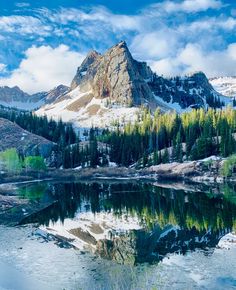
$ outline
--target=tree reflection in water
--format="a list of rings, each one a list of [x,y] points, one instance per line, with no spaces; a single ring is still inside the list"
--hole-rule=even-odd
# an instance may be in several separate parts
[[[48,184],[45,192],[56,201],[49,207],[38,213],[24,219],[23,223],[37,223],[48,226],[50,222],[56,223],[58,220],[63,223],[65,219],[72,219],[81,212],[87,211],[95,214],[100,212],[111,213],[117,218],[126,215],[126,216],[137,217],[142,229],[129,231],[126,235],[112,240],[113,241],[104,240],[99,243],[98,248],[99,254],[104,257],[117,260],[120,262],[129,262],[131,263],[159,261],[165,255],[172,252],[177,252],[184,253],[188,250],[193,250],[197,248],[215,247],[218,243],[221,237],[232,231],[236,228],[236,211],[235,192],[233,187],[225,186],[221,189],[222,194],[215,195],[210,192],[187,192],[183,190],[177,190],[158,187],[151,184],[143,183],[138,184],[134,183],[113,184],[103,183],[63,183],[59,184]],[[118,257],[117,252],[125,252],[126,256],[121,259]]]

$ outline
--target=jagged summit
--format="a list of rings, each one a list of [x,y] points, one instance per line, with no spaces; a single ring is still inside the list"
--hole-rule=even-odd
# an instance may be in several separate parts
[[[95,52],[89,53],[85,60],[78,69],[75,77],[72,82],[71,89],[75,89],[78,85],[83,93],[91,89],[95,98],[102,98],[100,99],[108,98],[110,103],[118,103],[127,106],[134,105],[132,104],[140,105],[148,100],[153,100],[153,97],[149,87],[145,80],[151,76],[151,69],[144,63],[138,62],[134,60],[127,46],[126,42],[122,41],[105,52],[103,56]]]
[[[153,72],[146,62],[141,62],[134,59],[125,41],[121,41],[107,50],[102,54],[94,50],[90,51],[82,63],[78,68],[70,87],[60,85],[49,92],[45,92],[32,95],[23,92],[17,87],[0,87],[0,104],[11,107],[16,107],[22,109],[34,110],[40,108],[37,113],[41,115],[47,115],[55,119],[62,119],[84,127],[97,126],[104,127],[116,122],[131,121],[137,118],[137,114],[140,110],[141,104],[153,110],[160,108],[162,112],[173,110],[180,112],[194,108],[206,108],[210,107],[219,108],[232,102],[230,98],[224,97],[225,94],[235,96],[235,78],[228,78],[223,81],[227,83],[228,90],[224,84],[220,85],[223,79],[213,80],[211,85],[203,72],[196,72],[183,76],[179,76],[168,78],[160,76]],[[220,93],[216,91],[220,88]]]
[[[45,95],[45,103],[52,103],[58,99],[60,97],[64,95],[69,92],[70,87],[61,84],[61,85],[58,86],[51,90],[47,93]]]
[[[140,111],[140,106],[144,105],[153,110],[159,107],[163,112],[174,110],[181,112],[191,108],[208,107],[220,108],[224,105],[228,104],[229,99],[223,96],[214,89],[203,72],[195,72],[184,77],[165,78],[153,72],[146,62],[141,62],[134,59],[125,41],[121,41],[107,50],[103,55],[95,51],[90,51],[83,62],[78,68],[68,93],[66,93],[56,98],[54,102],[43,107],[37,112],[40,114],[46,114],[50,117],[59,119],[60,117],[67,121],[71,121],[81,126],[87,127],[92,126],[97,126],[104,127],[115,121],[131,120],[135,119],[136,113]]]
[[[89,52],[84,60],[80,66],[79,68],[78,66],[77,72],[73,80],[72,81],[71,86],[71,90],[75,89],[81,82],[83,78],[87,73],[88,69],[102,56],[97,51],[93,50]]]

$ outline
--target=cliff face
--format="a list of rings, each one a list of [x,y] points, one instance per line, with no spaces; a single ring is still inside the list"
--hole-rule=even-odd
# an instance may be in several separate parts
[[[84,61],[78,69],[76,75],[73,80],[71,86],[71,90],[79,87],[82,92],[92,91],[93,97],[102,99],[107,98],[110,104],[118,104],[126,106],[145,104],[152,108],[161,107],[160,101],[164,101],[163,109],[171,109],[173,104],[177,104],[181,110],[190,107],[201,107],[212,106],[221,107],[223,104],[222,96],[214,90],[204,73],[198,72],[184,77],[166,78],[156,75],[145,62],[139,62],[134,60],[125,42],[121,42],[111,48],[103,55],[100,54],[95,51],[90,52]]]
[[[52,103],[54,102],[59,98],[64,95],[69,91],[69,87],[62,85],[60,85],[58,86],[47,93],[46,93],[44,97],[45,99],[45,103]]]
[[[56,94],[46,102],[46,105],[41,107],[36,113],[40,115],[46,115],[50,118],[73,122],[77,127],[104,127],[111,126],[118,121],[121,123],[137,120],[137,115],[140,114],[140,107],[143,106],[150,108],[153,112],[157,107],[163,112],[175,110],[179,113],[192,108],[206,108],[210,107],[219,108],[230,103],[230,99],[216,92],[203,72],[199,72],[182,77],[166,78],[159,76],[151,70],[147,63],[134,60],[125,42],[122,41],[108,50],[102,55],[95,51],[91,51],[79,67],[68,91],[63,89],[61,94]]]
[[[153,96],[151,91],[145,80],[151,78],[152,74],[151,69],[144,63],[138,62],[133,59],[131,54],[129,51],[125,42],[121,42],[117,45],[116,45],[107,51],[103,56],[95,52],[89,53],[85,60],[79,68],[75,77],[71,85],[71,89],[73,89],[80,85],[82,93],[92,89],[94,97],[103,99],[107,97],[110,103],[118,103],[125,106],[129,105],[140,105],[148,100],[153,100]]]

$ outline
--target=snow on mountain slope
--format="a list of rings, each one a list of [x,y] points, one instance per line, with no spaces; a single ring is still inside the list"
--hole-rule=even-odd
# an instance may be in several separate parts
[[[51,90],[48,92],[42,92],[31,95],[28,94],[23,91],[18,87],[16,86],[11,88],[6,86],[2,87],[0,87],[0,105],[7,107],[14,108],[22,110],[30,111],[35,110],[41,107],[45,104],[48,104],[54,102],[60,97],[65,94],[69,91],[69,87],[62,85],[60,85],[55,88]]]
[[[44,102],[45,101],[41,100],[37,102],[32,102],[28,101],[24,102],[16,101],[6,102],[4,101],[0,101],[0,105],[4,106],[5,107],[16,108],[20,110],[29,111],[31,111],[41,107],[44,103]]]
[[[211,85],[215,88],[216,92],[217,91],[223,95],[230,97],[236,97],[236,77],[221,77],[217,78],[210,79],[210,80]]]
[[[7,107],[12,107],[23,110],[33,110],[37,108],[38,108],[44,104],[44,101],[43,101],[45,93],[39,93],[32,95],[30,95],[21,90],[20,88],[16,86],[11,88],[7,86],[2,86],[4,87],[0,87],[0,105]]]
[[[125,107],[112,105],[108,106],[107,103],[108,99],[98,99],[93,96],[91,91],[85,92],[82,93],[78,85],[74,90],[70,91],[68,94],[64,95],[55,102],[51,104],[47,104],[39,109],[36,114],[41,116],[46,115],[50,118],[57,120],[61,119],[66,122],[71,122],[77,127],[81,127],[88,128],[93,126],[98,127],[103,127],[110,126],[118,121],[122,122],[135,121],[141,108],[135,107]]]
[[[126,43],[123,41],[109,49],[102,55],[94,51],[90,52],[82,63],[78,68],[70,87],[62,90],[64,93],[38,110],[37,114],[42,115],[71,122],[78,127],[92,127],[90,126],[103,127],[111,126],[117,121],[123,123],[129,121],[134,121],[143,106],[147,107],[153,111],[158,108],[163,112],[174,110],[179,113],[194,108],[205,108],[209,107],[220,108],[227,104],[231,101],[214,90],[204,73],[198,72],[183,77],[167,78],[156,75],[146,63],[137,61],[133,58],[128,48]]]

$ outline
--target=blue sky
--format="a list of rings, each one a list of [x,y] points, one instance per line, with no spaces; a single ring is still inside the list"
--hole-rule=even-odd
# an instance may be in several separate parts
[[[89,50],[94,49],[103,52],[120,40],[126,40],[134,57],[147,62],[158,74],[169,75],[185,74],[194,71],[202,70],[210,77],[224,75],[236,75],[236,6],[235,1],[217,0],[181,0],[177,1],[165,0],[160,1],[144,0],[92,0],[40,0],[26,1],[1,1],[0,6],[0,85],[18,86],[30,93],[47,90],[61,83],[69,84],[77,68]]]

